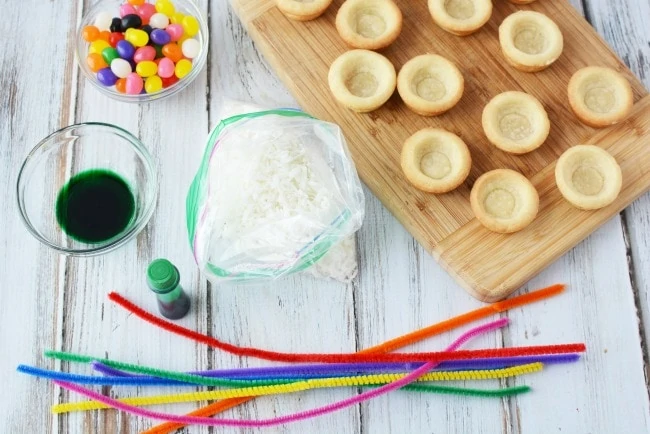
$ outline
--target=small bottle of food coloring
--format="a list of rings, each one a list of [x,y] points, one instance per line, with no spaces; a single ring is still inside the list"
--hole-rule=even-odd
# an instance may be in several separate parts
[[[190,300],[184,291],[180,283],[180,275],[178,270],[172,263],[165,259],[156,259],[148,266],[147,273],[147,279],[148,285],[153,292],[156,293],[159,311],[164,316],[169,319],[179,319],[185,316],[189,310],[190,306]]]

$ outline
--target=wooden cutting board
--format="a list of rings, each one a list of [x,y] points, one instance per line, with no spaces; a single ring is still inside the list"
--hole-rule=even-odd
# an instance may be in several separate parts
[[[343,129],[361,179],[407,229],[463,287],[480,300],[495,301],[506,297],[650,188],[650,98],[646,89],[570,4],[564,0],[539,0],[527,6],[518,6],[503,0],[495,0],[492,18],[479,32],[465,38],[446,33],[434,24],[429,14],[426,0],[396,0],[405,17],[402,33],[394,44],[382,51],[398,69],[413,56],[426,53],[442,54],[459,66],[465,78],[465,93],[457,106],[445,114],[434,118],[421,117],[408,110],[396,93],[381,109],[368,114],[357,114],[338,105],[330,94],[327,82],[328,69],[333,60],[348,49],[337,34],[334,24],[336,12],[344,0],[336,0],[323,16],[311,22],[295,22],[285,18],[275,6],[274,0],[232,0],[237,13],[260,50],[305,111],[318,118],[338,123]],[[426,194],[415,189],[405,180],[399,164],[402,144],[410,135],[424,127],[442,127],[457,134],[468,144],[473,158],[473,167],[467,181],[455,191],[444,195]],[[497,168],[510,168],[521,172],[531,180],[540,194],[540,210],[537,218],[529,227],[515,234],[505,235],[493,233],[483,228],[474,217],[469,204],[469,193],[474,181],[485,172]],[[595,144],[609,151],[622,166],[623,188],[617,200],[605,209],[587,212],[575,209],[562,198],[554,183],[554,165],[563,151],[575,144]],[[495,95],[508,90],[519,90],[535,95],[545,106],[552,124],[550,136],[540,149],[522,156],[511,155],[497,149],[488,142],[480,126],[483,106]],[[623,73],[632,84],[636,103],[632,115],[619,125],[599,130],[582,125],[570,111],[566,90],[569,79],[576,70],[587,65],[609,66]],[[520,9],[540,11],[555,21],[563,32],[565,45],[562,57],[546,70],[538,73],[519,72],[504,62],[498,40],[498,26],[506,16]]]

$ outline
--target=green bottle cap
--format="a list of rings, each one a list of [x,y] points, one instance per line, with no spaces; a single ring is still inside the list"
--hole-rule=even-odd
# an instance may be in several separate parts
[[[156,259],[148,266],[147,273],[147,280],[150,287],[154,292],[163,293],[173,290],[178,284],[180,279],[180,275],[176,267],[172,263],[165,259]]]

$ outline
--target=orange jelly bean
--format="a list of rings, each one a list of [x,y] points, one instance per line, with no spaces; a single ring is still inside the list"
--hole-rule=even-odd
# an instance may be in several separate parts
[[[85,26],[82,30],[82,38],[88,42],[92,42],[99,38],[99,33],[100,33],[97,27],[93,26]]]
[[[121,93],[126,93],[126,78],[121,78],[116,81],[115,86],[116,90]]]
[[[97,53],[92,53],[87,56],[86,61],[89,68],[95,73],[104,68],[108,67],[108,65],[103,58],[101,54]]]
[[[132,5],[133,6],[140,6],[144,4],[145,2],[145,0],[127,0],[128,4]]]
[[[162,51],[163,55],[171,60],[175,63],[183,58],[183,54],[181,48],[175,43],[169,43],[163,46]]]
[[[111,33],[108,31],[107,30],[99,32],[98,39],[104,40],[104,41],[108,42],[110,41]]]

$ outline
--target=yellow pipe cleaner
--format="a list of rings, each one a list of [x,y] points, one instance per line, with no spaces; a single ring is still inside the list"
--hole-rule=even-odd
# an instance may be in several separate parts
[[[287,384],[237,388],[221,390],[125,398],[118,400],[123,403],[136,406],[143,406],[223,399],[232,398],[294,393],[312,389],[385,384],[396,381],[404,377],[407,373],[383,374],[311,379]],[[538,362],[508,368],[484,370],[458,371],[445,371],[431,372],[420,378],[417,382],[446,381],[479,380],[498,379],[517,376],[542,371],[543,363]],[[56,414],[78,411],[85,411],[112,408],[98,401],[86,401],[57,404],[52,407],[52,412]]]

